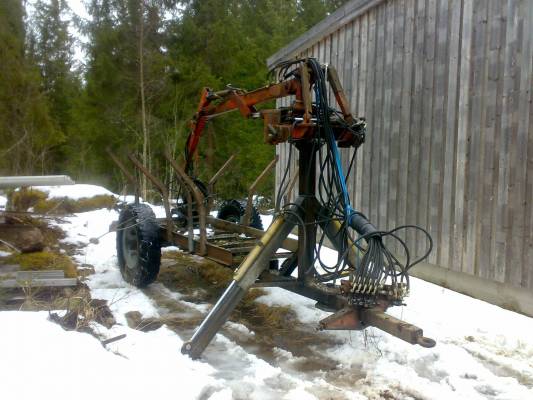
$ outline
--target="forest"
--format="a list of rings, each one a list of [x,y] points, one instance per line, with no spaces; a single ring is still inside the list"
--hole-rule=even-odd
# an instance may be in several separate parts
[[[341,0],[88,0],[83,2],[90,18],[82,19],[70,10],[68,0],[1,0],[0,8],[0,173],[4,175],[67,174],[77,181],[100,184],[121,191],[123,179],[105,151],[107,147],[124,160],[129,152],[135,152],[154,174],[168,182],[172,179],[162,154],[167,149],[180,161],[190,119],[194,114],[202,87],[221,89],[229,84],[249,90],[268,84],[266,58],[304,32],[345,2]],[[210,176],[233,153],[237,154],[236,162],[217,190],[228,196],[239,196],[275,154],[275,148],[263,143],[260,122],[243,120],[239,114],[229,114],[209,123],[208,138],[203,140],[197,164],[201,179]],[[272,192],[273,178],[261,188],[264,193]],[[80,46],[83,54],[81,63],[73,57]],[[32,12],[27,11],[31,2]]]

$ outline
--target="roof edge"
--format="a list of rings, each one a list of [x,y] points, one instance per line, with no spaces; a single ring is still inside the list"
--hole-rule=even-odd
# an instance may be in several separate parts
[[[270,68],[280,62],[290,58],[303,49],[309,47],[309,45],[316,42],[323,37],[333,32],[357,17],[386,0],[352,0],[341,7],[311,28],[306,32],[275,53],[266,60],[267,67]]]

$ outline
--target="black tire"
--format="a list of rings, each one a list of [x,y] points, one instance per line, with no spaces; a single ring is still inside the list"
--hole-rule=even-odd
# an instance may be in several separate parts
[[[156,221],[155,214],[149,206],[144,204],[129,204],[120,212],[119,221],[117,228],[117,239],[116,243],[118,260],[121,273],[125,281],[137,287],[144,287],[155,281],[159,272],[161,259],[161,245],[159,237],[159,226]]]
[[[242,202],[232,199],[223,202],[217,214],[217,218],[229,221],[238,224],[242,223],[242,220],[244,216],[246,207],[246,203]],[[254,207],[252,207],[252,214],[250,220],[249,226],[257,229],[264,230],[263,226],[258,210]]]

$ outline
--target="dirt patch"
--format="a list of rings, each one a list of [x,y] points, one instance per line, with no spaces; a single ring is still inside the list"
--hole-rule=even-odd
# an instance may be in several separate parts
[[[230,317],[230,321],[239,323],[255,334],[251,335],[244,335],[230,328],[224,327],[224,334],[255,353],[267,359],[275,359],[277,355],[274,348],[279,348],[289,351],[296,357],[302,356],[307,358],[307,362],[301,364],[297,369],[330,369],[335,367],[335,363],[320,356],[313,362],[314,346],[331,346],[338,343],[329,336],[317,332],[315,328],[300,322],[291,308],[287,306],[269,306],[256,301],[260,297],[266,294],[262,289],[250,289]],[[168,289],[177,291],[182,295],[181,300],[197,303],[215,303],[232,279],[233,273],[231,269],[209,260],[182,252],[165,252],[163,256],[163,264],[158,278],[159,282],[164,284]],[[203,320],[203,316],[195,316],[196,322],[195,327]]]
[[[164,323],[164,318],[143,318],[142,314],[138,311],[131,311],[125,314],[125,315],[129,328],[140,330],[144,332],[147,332],[159,329]]]
[[[105,300],[92,299],[88,288],[85,286],[77,295],[64,299],[67,301],[65,313],[61,315],[55,312],[51,312],[49,318],[50,320],[59,324],[66,330],[72,330],[90,333],[94,335],[94,332],[91,326],[91,322],[96,322],[110,329],[116,322]]]

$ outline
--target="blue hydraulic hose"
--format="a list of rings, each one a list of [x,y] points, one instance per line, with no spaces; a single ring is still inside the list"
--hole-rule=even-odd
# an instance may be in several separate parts
[[[340,157],[340,153],[337,145],[335,140],[331,140],[331,145],[335,159],[335,168],[339,179],[342,192],[344,203],[345,221],[349,224],[351,215],[356,212],[351,205],[348,193],[345,177],[342,167]],[[320,92],[315,86],[315,94],[317,99],[317,103],[321,102],[320,101]],[[326,114],[326,118],[328,117]]]

